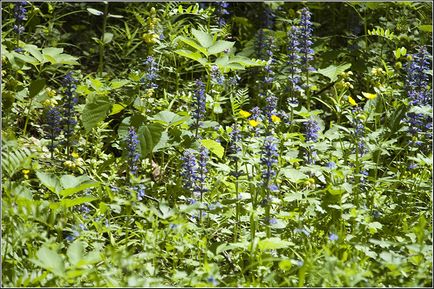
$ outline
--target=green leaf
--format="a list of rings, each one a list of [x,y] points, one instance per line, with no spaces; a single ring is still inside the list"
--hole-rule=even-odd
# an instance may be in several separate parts
[[[346,63],[348,64],[338,65],[340,66],[331,65],[323,69],[318,69],[318,73],[327,77],[333,82],[337,80],[338,79],[338,75],[340,74],[351,67],[352,64],[350,63]]]
[[[195,41],[189,38],[180,36],[179,39],[186,44],[196,49],[205,55],[208,56],[208,54],[207,49],[203,47]]]
[[[70,199],[65,199],[61,200],[60,205],[62,207],[67,208],[79,205],[85,203],[89,203],[97,199],[96,197],[78,197],[80,198]],[[50,206],[51,208],[51,203]]]
[[[14,58],[16,58],[24,62],[29,63],[33,65],[38,65],[39,63],[39,61],[35,58],[31,56],[18,53],[14,52],[12,52],[12,56],[13,54]]]
[[[64,263],[60,255],[56,252],[52,250],[45,247],[41,247],[36,254],[37,260],[32,260],[35,264],[55,274],[56,275],[61,277],[65,275],[65,272]]]
[[[418,28],[420,31],[432,33],[432,25],[419,25]]]
[[[104,13],[101,11],[91,8],[87,8],[87,11],[94,15],[99,16],[103,15]]]
[[[111,42],[113,38],[114,35],[111,33],[106,32],[105,34],[104,32],[103,40],[104,44],[107,44]]]
[[[261,240],[258,242],[258,246],[260,250],[273,250],[282,248],[286,248],[293,244],[292,242],[281,240],[280,238],[276,237],[271,237],[273,238],[268,238]]]
[[[149,153],[151,153],[160,140],[162,134],[163,128],[160,124],[148,124],[150,125],[145,125],[141,126],[138,130],[138,138],[140,142],[141,151],[142,157],[146,157]]]
[[[198,30],[197,30],[193,28],[191,32],[192,32],[193,35],[201,45],[203,47],[207,48],[213,45],[213,37],[209,34],[205,32]]]
[[[235,43],[236,42],[231,42],[223,40],[218,40],[215,44],[208,48],[209,55],[210,54],[217,54],[233,47]]]
[[[223,146],[219,143],[213,140],[209,139],[205,139],[201,141],[202,145],[205,147],[221,159],[222,158],[224,154],[224,150]]]
[[[71,264],[75,266],[83,259],[84,255],[84,245],[82,241],[77,240],[70,245],[67,251],[67,255]]]
[[[35,96],[44,88],[45,84],[45,80],[43,79],[38,79],[31,82],[29,88],[29,97],[31,98]]]
[[[81,116],[82,122],[86,132],[88,132],[97,125],[100,121],[104,120],[106,116],[112,105],[107,97],[106,96],[95,98],[86,103]]]
[[[56,193],[61,187],[61,185],[58,179],[54,176],[50,175],[50,174],[39,171],[38,172],[37,170],[36,175],[42,184],[50,190],[51,192]]]
[[[114,115],[120,112],[127,107],[125,106],[127,105],[117,103],[113,105],[111,112],[109,115],[109,116]]]
[[[113,89],[117,89],[126,85],[130,82],[129,80],[125,79],[118,80],[116,79],[117,80],[112,80],[110,84],[111,88]]]
[[[179,49],[174,52],[180,55],[194,60],[197,61],[202,58],[202,56],[201,54],[197,52],[193,52],[189,50],[183,49]]]
[[[167,111],[162,111],[153,116],[153,119],[165,125],[171,126],[175,126],[181,124],[189,119],[189,117],[187,116],[181,116],[175,113],[165,110]]]
[[[95,187],[100,185],[100,183],[98,182],[88,182],[90,183],[85,183],[80,185],[65,189],[61,190],[58,194],[64,197],[67,197],[79,192],[85,190],[89,188]]]
[[[23,46],[23,50],[28,52],[40,62],[43,62],[44,60],[42,53],[41,53],[39,48],[36,46],[31,44],[27,44]]]
[[[282,171],[285,177],[289,180],[293,182],[296,182],[300,180],[307,179],[308,177],[307,175],[303,173],[298,170],[291,168],[283,168]]]

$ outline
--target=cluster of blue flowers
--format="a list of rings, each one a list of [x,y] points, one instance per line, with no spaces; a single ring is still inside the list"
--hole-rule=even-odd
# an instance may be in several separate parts
[[[318,124],[314,119],[310,118],[309,120],[305,122],[304,131],[305,141],[308,142],[314,143],[318,141],[318,133],[320,130],[320,128]],[[315,163],[316,151],[315,152],[313,145],[309,146],[305,152],[305,155],[307,164],[313,164]]]
[[[272,190],[276,190],[278,188],[271,182],[276,173],[273,168],[277,161],[278,156],[277,139],[272,136],[267,136],[264,141],[261,154],[261,164],[265,167],[262,173],[263,180],[264,184],[268,186],[268,188]]]
[[[301,71],[305,72],[314,70],[314,68],[310,66],[310,63],[313,59],[313,55],[314,51],[311,47],[313,43],[311,39],[312,37],[313,27],[312,29],[311,15],[312,15],[308,8],[303,8],[301,12],[301,17],[299,33],[300,54],[301,67]]]
[[[222,85],[224,84],[225,78],[223,74],[220,71],[218,67],[219,66],[213,65],[211,69],[211,78],[212,82],[218,84],[218,85]]]
[[[48,147],[51,153],[51,157],[53,158],[53,156],[54,150],[56,146],[55,141],[60,134],[61,132],[61,128],[59,125],[61,121],[61,115],[59,111],[58,107],[54,106],[49,108],[46,113],[46,118],[47,136],[48,138],[51,142],[49,146]]]
[[[294,98],[294,93],[301,90],[301,87],[299,85],[301,79],[300,76],[301,69],[300,68],[301,62],[299,52],[300,54],[299,41],[299,28],[296,26],[292,26],[288,32],[288,44],[287,48],[288,54],[288,59],[287,63],[289,68],[289,75],[288,77],[290,85],[289,90],[290,88],[290,97]]]
[[[357,107],[352,110],[353,114],[353,118],[352,123],[354,127],[354,131],[352,133],[354,139],[357,144],[357,148],[359,156],[364,156],[367,152],[367,148],[364,137],[365,137],[365,127],[362,121],[358,116],[357,118],[357,114],[361,113],[361,108]]]
[[[196,121],[195,125],[198,127],[200,122],[204,117],[206,112],[206,104],[205,87],[204,83],[200,80],[196,80],[196,88],[194,92],[194,106],[193,117]]]
[[[26,18],[27,10],[24,6],[28,4],[27,1],[20,1],[15,3],[14,10],[15,23],[13,27],[14,31],[19,35],[23,33],[25,30],[25,26],[24,28],[23,22]]]
[[[199,153],[199,158],[197,159],[195,155],[195,151],[191,149],[187,149],[185,150],[181,159],[182,163],[182,167],[181,174],[184,180],[184,188],[189,191],[193,193],[194,198],[202,198],[203,194],[208,190],[206,186],[206,179],[208,171],[207,167],[207,163],[209,158],[209,152],[205,147],[201,146]]]
[[[152,56],[148,56],[144,64],[146,68],[146,73],[145,78],[141,79],[144,84],[145,82],[146,88],[150,89],[154,89],[158,88],[158,86],[155,82],[155,81],[158,77],[158,73],[159,69],[157,64]]]
[[[138,162],[140,158],[140,153],[138,152],[139,142],[138,137],[136,131],[134,127],[130,127],[128,131],[128,134],[126,140],[126,144],[127,156],[129,167],[129,171],[132,175],[136,175],[138,170]]]
[[[229,3],[228,3],[224,1],[214,3],[216,4],[216,14],[218,17],[218,27],[220,28],[226,25],[226,20],[225,15],[229,15],[230,14],[228,10],[226,9],[229,7]]]
[[[405,85],[406,90],[409,101],[410,109],[414,107],[432,106],[432,91],[429,87],[429,75],[425,72],[430,69],[430,64],[429,62],[430,56],[425,47],[421,47],[416,54],[413,55],[413,59],[407,67],[407,77]],[[408,123],[408,131],[412,139],[409,144],[420,147],[423,143],[424,136],[428,139],[432,139],[432,117],[427,114],[412,112],[411,111],[407,113],[406,119]]]

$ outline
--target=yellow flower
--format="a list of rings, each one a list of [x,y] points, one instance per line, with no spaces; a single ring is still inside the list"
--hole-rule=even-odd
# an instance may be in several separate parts
[[[368,99],[374,99],[378,96],[375,94],[362,92],[363,96],[364,96]]]
[[[241,109],[239,113],[240,115],[240,116],[244,118],[248,118],[251,114],[252,113],[242,110]]]
[[[249,120],[249,124],[253,127],[255,127],[259,125],[259,122],[255,120]]]
[[[277,123],[281,122],[281,120],[278,116],[274,115],[272,115],[271,118],[272,122],[276,123],[277,121]]]
[[[79,156],[76,152],[75,152],[71,153],[71,155],[72,157],[77,159]]]
[[[23,168],[22,172],[25,179],[28,179],[29,178],[28,173],[29,175],[30,170],[24,169]]]
[[[350,96],[348,98],[349,103],[353,106],[356,106],[357,104],[355,100]]]

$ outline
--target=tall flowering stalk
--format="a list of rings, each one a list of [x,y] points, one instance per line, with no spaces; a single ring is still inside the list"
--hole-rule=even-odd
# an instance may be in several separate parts
[[[19,46],[20,36],[25,30],[24,24],[24,20],[26,19],[27,14],[27,10],[24,6],[28,4],[28,2],[26,1],[20,1],[15,3],[14,9],[14,13],[15,23],[13,27],[14,32],[15,30],[16,36],[16,46],[15,51],[20,53],[21,49]]]
[[[229,7],[229,3],[228,3],[224,1],[221,1],[216,3],[216,9],[215,11],[218,18],[218,27],[221,28],[226,25],[226,22],[225,15],[229,15],[230,14],[228,10],[226,9]]]
[[[47,135],[50,140],[51,143],[48,147],[51,153],[51,157],[53,160],[54,154],[54,150],[56,146],[55,141],[60,134],[61,132],[60,121],[61,123],[61,116],[58,107],[54,106],[53,107],[49,107],[47,111],[46,112],[46,129]]]
[[[239,170],[239,155],[241,152],[240,139],[241,141],[240,131],[237,124],[234,124],[231,133],[229,134],[230,138],[230,147],[229,145],[230,158],[234,161],[235,165],[235,169],[232,173],[235,178],[235,186],[236,208],[236,217],[234,229],[234,240],[236,243],[238,236],[238,230],[240,214],[239,190],[239,176],[242,174]]]
[[[278,155],[277,140],[272,136],[267,136],[264,141],[261,154],[261,163],[264,168],[262,172],[262,179],[264,191],[263,202],[265,206],[265,219],[267,223],[266,226],[266,233],[267,237],[271,237],[271,231],[269,225],[269,221],[271,220],[270,215],[271,200],[270,195],[270,191],[276,191],[277,187],[272,180],[276,174],[274,167],[278,160]]]
[[[300,34],[298,26],[292,26],[288,32],[288,44],[287,49],[288,55],[288,59],[287,63],[289,68],[289,74],[288,78],[289,82],[289,87],[290,95],[289,100],[295,99],[295,93],[301,91],[300,82],[300,74],[301,70],[300,67],[301,65],[299,41],[299,34]]]
[[[155,81],[158,77],[158,73],[159,69],[157,64],[152,56],[148,56],[145,62],[144,63],[146,70],[146,72],[145,76],[142,80],[142,81],[145,85],[147,89],[151,89],[152,90],[158,88],[158,86],[155,82]]]
[[[196,80],[196,88],[194,92],[194,106],[193,117],[195,121],[194,128],[195,126],[195,138],[197,138],[198,134],[198,130],[200,125],[200,121],[204,118],[206,111],[206,104],[205,87],[204,83],[200,80]]]
[[[320,130],[320,128],[318,124],[314,119],[310,118],[309,120],[305,122],[304,131],[305,139],[306,143],[314,143],[318,141],[318,133]],[[314,164],[315,162],[314,158],[316,155],[313,145],[309,145],[307,149],[306,154],[306,163],[309,164]]]
[[[129,173],[134,176],[136,176],[138,171],[138,163],[140,158],[140,154],[138,150],[139,142],[138,137],[136,131],[134,127],[130,127],[128,131],[128,134],[126,139],[126,143],[127,157],[129,168]]]
[[[75,106],[78,102],[78,99],[75,94],[77,80],[72,77],[72,73],[70,72],[63,78],[63,87],[66,97],[63,104],[63,119],[62,121],[64,130],[64,134],[65,138],[64,142],[67,152],[67,154],[70,158],[70,149],[73,144],[73,137],[74,129],[77,123],[75,110]]]
[[[311,17],[311,13],[307,8],[303,8],[301,12],[301,16],[299,33],[300,53],[300,59],[301,69],[302,73],[304,73],[306,77],[306,81],[303,87],[306,93],[307,97],[307,109],[310,110],[309,73],[315,69],[309,64],[313,59],[313,55],[314,51],[311,47],[313,43],[311,39],[313,30],[312,26]]]
[[[405,88],[409,101],[409,105],[410,111],[406,114],[406,119],[408,123],[408,131],[411,137],[410,144],[415,147],[422,147],[424,138],[428,140],[432,140],[432,119],[431,115],[415,112],[410,110],[419,107],[428,106],[432,106],[432,91],[429,87],[429,75],[425,72],[430,69],[430,61],[429,63],[430,56],[425,47],[420,47],[416,54],[413,55],[413,59],[407,67],[407,78],[405,84]],[[430,150],[430,146],[423,148]]]

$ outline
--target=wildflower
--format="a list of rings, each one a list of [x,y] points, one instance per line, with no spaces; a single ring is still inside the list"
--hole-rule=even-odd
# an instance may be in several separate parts
[[[380,75],[384,74],[384,70],[381,68],[380,68],[375,67],[371,69],[371,73],[375,76],[382,76]]]
[[[139,201],[143,200],[143,199],[145,196],[145,186],[143,184],[139,184],[136,188],[137,194],[137,200]]]
[[[202,198],[203,193],[207,191],[206,182],[206,178],[208,170],[207,169],[207,163],[209,159],[209,151],[203,146],[201,146],[199,151],[198,170],[197,180],[196,185],[194,190],[198,196],[200,194],[201,200]]]
[[[265,39],[266,38],[265,35],[264,31],[262,28],[258,30],[258,31],[255,38],[255,47],[256,53],[258,58],[261,59],[265,58],[264,54],[264,50],[266,46]]]
[[[214,286],[217,286],[218,285],[218,281],[213,277],[215,276],[211,276],[206,280]]]
[[[139,142],[137,134],[134,128],[135,127],[130,127],[128,133],[126,141],[127,149],[127,156],[129,168],[129,172],[133,175],[136,175],[138,170],[138,162],[140,158],[140,153],[139,155],[138,148]]]
[[[229,3],[228,3],[224,1],[221,1],[216,3],[217,7],[216,8],[216,14],[218,17],[218,27],[221,28],[225,25],[226,25],[226,22],[225,15],[229,15],[230,14],[227,9],[229,7]]]
[[[251,113],[243,110],[240,110],[239,113],[242,118],[247,118],[251,116]]]
[[[239,130],[237,125],[235,124],[234,123],[232,130],[229,135],[230,137],[230,142],[229,151],[231,154],[231,156],[235,161],[238,160],[238,155],[241,151],[240,143],[239,143],[241,139],[240,134],[240,130]]]
[[[327,163],[326,166],[327,168],[332,169],[336,168],[336,163],[332,161],[331,161]]]
[[[310,232],[304,228],[296,228],[295,230],[294,228],[294,233],[302,233],[306,235],[306,236],[310,236]]]
[[[24,25],[23,27],[23,22],[26,18],[27,10],[24,6],[28,4],[27,1],[20,1],[15,3],[14,10],[15,23],[13,28],[15,32],[19,35],[23,33],[25,30]]]
[[[47,136],[48,138],[51,142],[49,146],[48,147],[51,153],[52,158],[53,157],[53,153],[56,146],[54,142],[61,132],[61,125],[60,127],[61,120],[61,116],[58,107],[52,107],[47,110],[46,115],[46,126]]]
[[[277,115],[273,115],[272,114],[271,119],[273,123],[277,123],[281,122],[281,121],[280,117],[276,116]]]
[[[262,26],[265,28],[272,29],[274,24],[275,15],[270,7],[266,6],[263,12],[262,22]]]
[[[357,143],[357,147],[359,155],[363,156],[366,152],[366,147],[364,139],[365,133],[365,128],[363,123],[360,118],[361,117],[353,117],[352,123],[354,127],[354,130],[352,134],[355,142]],[[354,114],[360,113],[361,109],[359,108],[354,110],[353,111]]]
[[[144,63],[146,71],[147,71],[145,76],[141,81],[145,84],[148,89],[153,89],[151,90],[158,88],[158,86],[155,82],[155,81],[158,77],[158,69],[159,71],[157,64],[152,56],[148,56],[145,62]]]
[[[301,58],[300,56],[301,70],[304,72],[312,71],[313,69],[309,64],[313,59],[313,54],[314,52],[311,46],[313,43],[311,39],[312,35],[313,27],[312,29],[311,15],[312,15],[308,8],[303,8],[301,12],[300,28],[299,33],[300,50]]]
[[[287,49],[288,53],[288,59],[287,63],[289,68],[289,73],[288,78],[290,86],[291,96],[293,96],[293,93],[301,90],[301,87],[298,85],[300,81],[300,57],[299,52],[300,54],[300,49],[299,45],[300,45],[298,37],[300,32],[298,26],[292,26],[288,32],[288,45]]]
[[[329,239],[330,241],[334,241],[338,240],[338,236],[335,234],[333,233],[329,235]]]
[[[264,183],[268,185],[271,178],[275,176],[276,172],[273,170],[273,166],[276,162],[277,164],[278,151],[276,142],[277,140],[272,136],[267,136],[264,141],[261,154],[261,163],[265,168],[262,173],[262,176],[264,180]]]
[[[205,183],[208,170],[207,169],[207,164],[209,157],[209,152],[205,147],[201,147],[199,154],[199,160],[197,161],[193,150],[189,149],[185,150],[182,159],[182,169],[181,174],[184,180],[184,188],[192,192],[195,197],[202,197],[203,193],[207,191]]]
[[[349,102],[351,106],[357,106],[357,102],[350,96],[348,96],[348,102]]]
[[[362,95],[368,99],[374,99],[378,96],[376,94],[363,92],[362,91]]]
[[[223,85],[225,79],[223,75],[219,70],[218,66],[214,65],[213,65],[211,69],[211,76],[212,82],[217,83],[219,85]]]
[[[269,91],[267,96],[265,100],[266,104],[264,108],[265,113],[269,122],[272,122],[272,115],[276,113],[277,102],[278,100],[276,96],[271,92]]]
[[[320,131],[320,127],[319,127],[317,122],[311,118],[309,120],[305,122],[305,136],[306,142],[310,141],[315,142],[318,140],[318,132]]]
[[[198,127],[200,120],[202,120],[205,115],[206,111],[206,102],[205,91],[205,87],[204,83],[200,80],[196,80],[196,88],[194,92],[194,106],[195,108],[193,113],[193,117],[196,121],[196,124]]]
[[[250,121],[249,119],[249,124],[253,127],[255,127],[259,125],[259,122],[255,120],[251,119]]]

